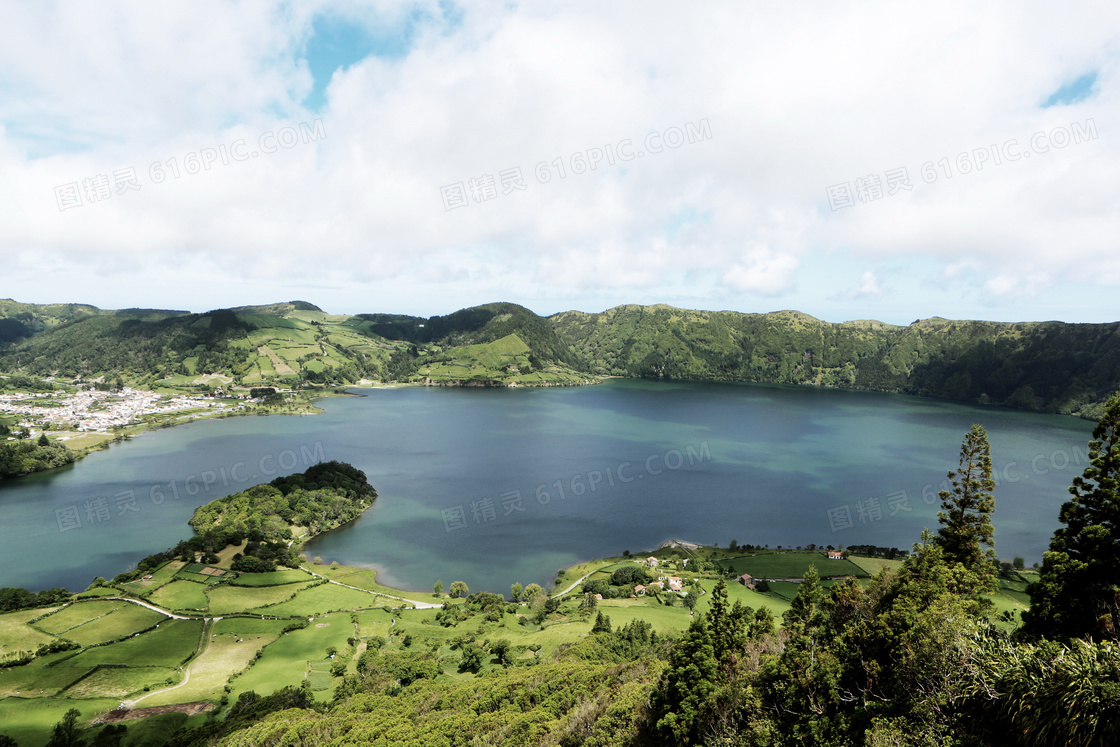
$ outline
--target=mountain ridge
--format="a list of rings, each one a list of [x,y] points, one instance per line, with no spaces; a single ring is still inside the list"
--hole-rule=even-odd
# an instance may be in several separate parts
[[[238,384],[345,385],[369,380],[464,386],[538,386],[594,383],[607,376],[816,385],[893,392],[1097,418],[1102,404],[1120,385],[1120,323],[996,322],[929,317],[904,326],[868,319],[828,322],[793,309],[765,312],[688,310],[666,305],[623,304],[600,312],[564,311],[545,317],[515,303],[496,302],[429,317],[382,313],[334,316],[306,301],[235,307],[201,313],[149,309],[105,310],[82,304],[35,305],[0,300],[0,370],[24,375],[85,377],[121,376],[142,386],[192,387],[213,376]]]

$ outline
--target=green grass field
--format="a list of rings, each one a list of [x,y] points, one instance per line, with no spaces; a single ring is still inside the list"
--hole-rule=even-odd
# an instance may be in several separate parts
[[[62,662],[56,666],[87,670],[98,664],[115,664],[126,663],[130,666],[141,667],[176,667],[195,650],[199,641],[203,622],[194,620],[171,620],[160,624],[158,628],[141,635],[113,644],[88,649],[73,657]]]
[[[292,600],[268,607],[263,610],[269,614],[280,616],[299,616],[303,617],[322,614],[335,611],[378,606],[385,604],[385,598],[366,592],[328,583],[300,591]]]
[[[215,615],[222,615],[234,612],[249,610],[278,603],[286,600],[295,594],[298,589],[298,585],[292,585],[261,587],[236,587],[228,585],[222,585],[211,589],[209,594],[210,604],[210,612]]]
[[[0,616],[0,660],[13,653],[24,651],[32,651],[40,645],[50,642],[54,637],[26,624],[28,620],[41,616],[47,610],[41,609],[34,609],[8,613]]]
[[[235,700],[241,692],[252,690],[261,695],[270,694],[288,685],[297,686],[302,682],[307,671],[307,662],[322,660],[328,647],[333,645],[341,651],[347,648],[346,639],[354,635],[354,627],[347,612],[321,618],[307,628],[287,633],[265,648],[262,657],[242,676],[234,680],[231,700]]]
[[[146,707],[203,700],[217,701],[231,675],[249,666],[258,650],[276,640],[284,623],[277,621],[223,619],[214,624],[209,632],[205,650],[190,663],[190,678],[184,685],[146,697],[138,706]],[[268,623],[259,630],[251,633],[243,632],[251,626],[247,622]]]
[[[869,575],[874,575],[884,568],[889,568],[896,571],[902,564],[903,560],[890,560],[879,558],[874,558],[862,557],[853,555],[848,559],[853,563],[860,567]]]
[[[380,609],[373,610],[365,610],[358,612],[359,634],[360,637],[367,637],[376,635],[383,636],[389,632],[392,617],[387,611]]]
[[[78,602],[65,607],[35,623],[35,627],[55,635],[60,635],[66,631],[121,608],[130,603],[119,601],[93,601],[91,602]]]
[[[230,582],[233,586],[259,587],[283,585],[292,583],[309,582],[314,580],[311,575],[301,570],[287,570],[268,573],[250,573],[244,574]]]
[[[175,580],[155,591],[150,598],[151,602],[171,610],[207,610],[209,603],[205,585],[197,582],[186,580]]]
[[[167,619],[164,615],[136,604],[126,604],[125,606],[80,626],[67,631],[64,636],[84,646],[116,640],[148,628]]]
[[[384,586],[376,582],[377,571],[373,569],[342,566],[334,570],[327,566],[307,566],[313,571],[329,579],[351,586],[371,591],[411,600],[431,603],[438,602],[429,592],[402,591]],[[394,607],[398,602],[385,599],[384,603]],[[447,581],[445,586],[449,587],[451,582]]]
[[[64,691],[65,696],[73,698],[115,698],[120,699],[149,687],[153,689],[164,685],[168,679],[177,680],[180,675],[173,669],[161,667],[108,667],[99,669],[92,674],[77,681]]]
[[[767,553],[738,557],[719,562],[721,566],[733,568],[737,574],[748,573],[757,578],[802,578],[811,564],[815,567],[822,577],[844,576],[849,575],[860,577],[869,575],[864,569],[848,560],[830,560],[821,552],[785,552],[781,553]]]
[[[41,747],[47,743],[54,725],[61,719],[67,710],[74,707],[81,712],[81,721],[85,723],[115,707],[119,701],[115,699],[98,699],[84,700],[62,699],[28,699],[10,697],[0,700],[0,732],[12,737],[21,747]]]
[[[27,698],[50,697],[66,687],[83,674],[85,670],[76,670],[58,666],[46,666],[65,659],[72,654],[60,653],[37,658],[27,665],[0,670],[0,697],[12,697],[16,696]]]

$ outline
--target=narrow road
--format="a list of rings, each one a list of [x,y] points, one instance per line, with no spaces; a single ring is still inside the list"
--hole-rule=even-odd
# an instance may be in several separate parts
[[[568,594],[574,590],[578,586],[589,576],[596,572],[595,570],[589,572],[571,584],[568,588],[563,591],[555,595],[558,596],[563,596]]]
[[[203,619],[198,617],[181,616],[145,601],[131,598],[121,597],[99,597],[98,600],[117,600],[129,602],[145,607],[171,618],[183,620],[194,619]]]

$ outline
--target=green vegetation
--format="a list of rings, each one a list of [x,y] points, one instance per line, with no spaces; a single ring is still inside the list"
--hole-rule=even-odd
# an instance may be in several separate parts
[[[278,391],[258,406],[267,411],[284,411],[294,400],[282,390],[354,384],[364,380],[471,386],[540,386],[592,384],[604,376],[782,383],[880,390],[1099,418],[1120,370],[1120,323],[1071,325],[1057,322],[1000,323],[932,318],[901,327],[868,320],[831,324],[795,311],[755,314],[682,310],[667,306],[620,306],[597,314],[569,311],[545,319],[514,303],[492,303],[430,318],[385,314],[331,315],[303,301],[198,313],[142,310],[106,311],[84,306],[38,306],[0,301],[0,369],[35,387],[44,375],[127,382],[134,386],[198,392],[229,386]]]
[[[214,566],[155,557],[144,560],[152,579],[122,578],[116,586],[170,602],[201,594],[220,621],[171,620],[127,601],[99,599],[0,615],[0,633],[36,652],[0,672],[0,720],[14,737],[42,745],[52,731],[90,740],[87,722],[124,698],[137,707],[207,700],[217,705],[215,715],[129,724],[151,745],[365,744],[644,745],[1111,745],[1120,737],[1120,655],[1112,609],[1120,538],[1111,534],[1120,506],[1117,490],[1119,397],[1094,432],[1089,470],[1075,480],[1054,545],[1034,585],[1014,562],[1001,564],[997,580],[988,529],[995,505],[985,433],[977,426],[966,435],[952,489],[944,492],[939,532],[925,531],[904,560],[894,548],[861,547],[870,555],[832,561],[815,549],[796,551],[669,547],[657,551],[659,574],[678,576],[688,596],[648,588],[644,559],[605,558],[568,569],[567,579],[590,574],[578,592],[551,597],[537,584],[510,588],[519,602],[454,581],[441,609],[354,609],[387,599],[328,581],[343,578],[363,587],[376,585],[372,570],[322,567],[322,580],[298,570],[255,576],[269,585],[234,585],[236,571],[214,579],[202,573]],[[323,490],[305,475],[265,501],[233,502],[212,514],[211,534],[229,520],[253,524],[259,543],[288,526],[258,519],[300,490]],[[744,572],[775,579],[771,593],[754,591],[723,577]],[[1070,600],[1069,613],[1056,618],[1048,597]],[[11,589],[4,598],[16,606],[28,601],[29,593]],[[182,580],[191,575],[215,581],[207,586]],[[595,599],[599,587],[612,592],[613,598]]]
[[[0,442],[0,479],[14,477],[57,468],[74,462],[78,456],[63,443],[48,441],[44,435],[39,441],[21,440],[13,442]]]
[[[286,541],[293,537],[291,526],[307,528],[303,538],[309,538],[353,520],[372,504],[377,494],[366,480],[365,474],[347,464],[332,461],[313,465],[306,472],[276,479],[267,485],[259,485],[198,507],[189,522],[210,547],[220,549],[230,544],[239,545],[246,536],[249,540],[239,559],[236,555],[231,567],[235,571],[273,573],[277,562],[294,568],[300,563]]]
[[[796,311],[752,314],[684,310],[662,305],[643,307],[628,304],[595,314],[572,311],[550,317],[559,338],[588,363],[592,374],[634,377],[803,384],[887,391],[1098,418],[1103,411],[1103,402],[1116,386],[1120,365],[1120,323],[1073,325],[1056,322],[1004,323],[926,319],[901,327],[868,320],[830,324]]]
[[[1095,640],[1120,641],[1120,398],[1119,394],[1109,401],[1106,413],[1094,430],[1089,446],[1090,465],[1081,476],[1075,477],[1069,491],[1073,498],[1062,505],[1059,516],[1062,527],[1055,531],[1049,550],[1045,553],[1038,581],[1030,586],[1031,610],[1023,616],[1028,635],[1068,640],[1085,637]]]
[[[859,566],[848,559],[828,559],[826,552],[768,552],[716,561],[720,566],[739,575],[747,573],[756,578],[765,579],[785,579],[790,578],[801,579],[814,565],[822,576],[831,578],[847,576],[862,577],[870,575]]]

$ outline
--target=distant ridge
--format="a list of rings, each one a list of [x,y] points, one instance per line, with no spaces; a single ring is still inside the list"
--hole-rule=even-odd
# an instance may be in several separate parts
[[[219,309],[202,314],[156,309],[103,310],[85,304],[26,304],[0,299],[0,371],[30,375],[92,378],[118,376],[137,386],[191,389],[218,377],[238,385],[324,386],[376,381],[468,386],[551,386],[595,383],[606,376],[796,384],[895,392],[1099,419],[1104,401],[1120,387],[1120,323],[1070,324],[1055,321],[1008,323],[930,318],[899,326],[868,319],[829,323],[795,310],[760,313],[685,310],[665,305],[623,305],[597,313],[567,311],[545,318],[516,303],[496,302],[428,318],[395,314],[331,315],[310,302],[300,301]]]

